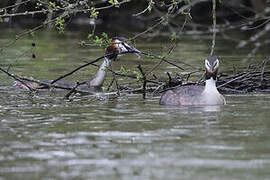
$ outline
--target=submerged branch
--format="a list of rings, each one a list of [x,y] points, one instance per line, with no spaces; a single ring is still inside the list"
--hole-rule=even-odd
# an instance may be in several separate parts
[[[146,76],[143,70],[142,69],[141,65],[138,65],[137,68],[139,69],[142,76],[143,84],[143,99],[145,99],[146,93],[146,88],[147,83],[146,79],[147,81]]]

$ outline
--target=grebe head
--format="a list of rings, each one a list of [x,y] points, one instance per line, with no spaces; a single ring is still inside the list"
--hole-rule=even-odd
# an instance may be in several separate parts
[[[215,80],[216,80],[218,68],[219,68],[219,59],[218,61],[217,57],[213,56],[209,56],[205,61],[206,73],[206,79],[210,79],[211,77]]]
[[[111,59],[116,59],[117,55],[121,54],[122,53],[133,53],[139,56],[139,53],[142,53],[134,47],[128,44],[127,43],[127,39],[122,37],[114,37],[113,39],[112,37],[112,41],[111,45],[108,46],[106,51],[107,57],[109,57]]]

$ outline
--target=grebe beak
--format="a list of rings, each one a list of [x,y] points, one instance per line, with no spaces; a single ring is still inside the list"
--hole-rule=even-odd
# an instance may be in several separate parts
[[[120,47],[120,52],[124,52],[131,53],[135,54],[138,58],[142,57],[140,56],[141,52],[142,51],[140,51],[133,46],[130,45],[124,42],[122,42],[121,44],[120,42],[119,49]]]

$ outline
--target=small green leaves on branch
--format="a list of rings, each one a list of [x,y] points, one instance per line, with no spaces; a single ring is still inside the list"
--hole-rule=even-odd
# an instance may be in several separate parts
[[[167,55],[165,54],[157,56],[159,59],[165,59]]]
[[[30,28],[29,33],[33,38],[35,36],[35,32],[31,29]]]
[[[87,37],[87,39],[92,39],[93,35],[92,33],[89,33]]]
[[[171,0],[171,2],[173,5],[177,5],[178,2],[175,0]]]
[[[119,1],[117,0],[109,0],[109,3],[116,7],[119,7],[120,5]]]
[[[127,75],[129,71],[123,66],[121,66],[120,71],[121,74]]]
[[[97,9],[95,7],[91,7],[90,12],[91,13],[90,16],[91,18],[96,19],[98,18],[99,12],[95,10]]]
[[[95,36],[95,38],[93,40],[94,44],[99,46],[102,47],[107,47],[110,43],[111,45],[112,39],[111,40],[105,32],[103,32],[99,38],[99,36]],[[89,35],[88,36],[89,38]]]
[[[143,14],[147,11],[150,13],[152,11],[153,7],[155,4],[156,3],[152,0],[148,0],[149,2],[147,8],[142,11],[138,13],[133,15],[134,16],[139,16]]]
[[[42,5],[39,1],[38,3],[37,1],[36,6],[35,8],[38,9],[43,6]]]
[[[150,14],[150,12],[151,12],[153,7],[155,3],[156,2],[154,2],[151,0],[149,2],[148,8],[147,8]]]
[[[5,14],[6,12],[6,10],[4,9],[0,9],[0,14]],[[4,21],[2,17],[0,17],[0,23],[3,23]]]
[[[120,71],[121,74],[126,75],[130,74],[131,72],[131,70],[127,69],[123,66],[121,66]],[[134,70],[133,72],[132,70],[132,74],[135,75],[135,76],[137,80],[141,80],[142,78],[142,74],[139,72]]]
[[[143,76],[142,75],[142,74],[137,71],[132,71],[134,72],[132,73],[136,75],[137,80],[141,80]]]
[[[155,57],[149,54],[146,54],[145,57],[147,59],[154,59]]]
[[[54,5],[56,4],[50,1],[49,3],[49,7],[48,5],[49,9],[57,9],[56,5]]]
[[[58,30],[60,34],[64,33],[64,26],[65,20],[62,18],[61,17],[57,17],[56,19],[55,26],[57,30]]]
[[[93,34],[91,33],[88,34],[87,39],[89,40],[87,44],[86,41],[81,41],[80,44],[82,46],[88,45],[89,46],[97,46],[105,48],[112,43],[112,39],[108,37],[108,36],[104,31],[100,36],[96,35],[97,36],[93,36]]]
[[[170,36],[171,41],[175,41],[175,40],[179,39],[179,35],[176,33],[171,34],[171,38]]]

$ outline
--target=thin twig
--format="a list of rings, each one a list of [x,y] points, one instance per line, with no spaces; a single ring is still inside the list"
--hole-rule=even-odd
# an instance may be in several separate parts
[[[178,68],[181,70],[185,70],[185,69],[179,66],[174,63],[173,63],[166,59],[162,57],[152,54],[144,52],[141,52],[141,54],[152,57],[159,59],[160,59],[165,62]],[[182,61],[178,61],[180,60],[177,61],[183,64],[194,68],[194,66],[188,64]]]
[[[227,82],[223,84],[218,86],[217,88],[220,88],[235,81],[244,77],[248,76],[250,73],[245,73],[247,74],[242,75],[230,80],[230,81]]]
[[[72,94],[76,92],[77,86],[78,88],[81,84],[82,83],[77,82],[75,86],[65,95],[65,99],[69,99],[69,98]]]
[[[22,81],[20,77],[16,77],[18,76],[12,74],[5,70],[1,68],[0,67],[0,71],[1,71],[11,77],[17,81],[21,83],[26,87],[29,89],[27,90],[30,90],[32,92],[35,90],[26,84],[28,83],[25,83],[23,80]]]
[[[212,43],[210,55],[211,56],[213,55],[215,46],[216,34],[216,0],[212,0],[212,5],[213,5],[212,9],[213,21],[213,32]]]
[[[267,58],[267,59],[263,61],[263,63],[261,73],[261,81],[260,85],[262,86],[262,85],[264,78],[264,74],[266,65],[270,59],[270,57]]]
[[[130,52],[114,53],[107,54],[96,59],[92,61],[86,63],[80,66],[69,72],[65,74],[60,76],[51,82],[51,84],[53,84],[62,79],[67,77],[68,76],[69,76],[81,69],[89,65],[93,64],[106,57],[107,56],[114,54],[116,55],[123,54],[131,53],[135,53],[138,51],[128,51]]]
[[[107,88],[107,91],[108,93],[113,84],[115,80],[115,75],[113,73],[113,78],[110,82]]]
[[[148,10],[149,12],[153,4],[153,2],[154,1],[150,0],[148,4],[147,8],[146,8],[142,11],[136,14],[133,14],[133,16],[141,16],[139,15],[143,14]]]
[[[117,79],[115,77],[115,82],[114,80],[117,90],[117,95],[120,96],[120,89]]]
[[[77,71],[83,68],[96,62],[99,61],[99,60],[104,58],[106,56],[102,56],[94,60],[84,64],[65,74],[60,76],[51,82],[51,84],[53,84],[62,79],[66,77],[71,75]]]
[[[142,69],[141,65],[138,65],[137,67],[140,71],[141,75],[142,73],[143,85],[143,99],[145,99],[146,93],[146,87],[147,81],[146,80],[146,76],[143,70]]]

